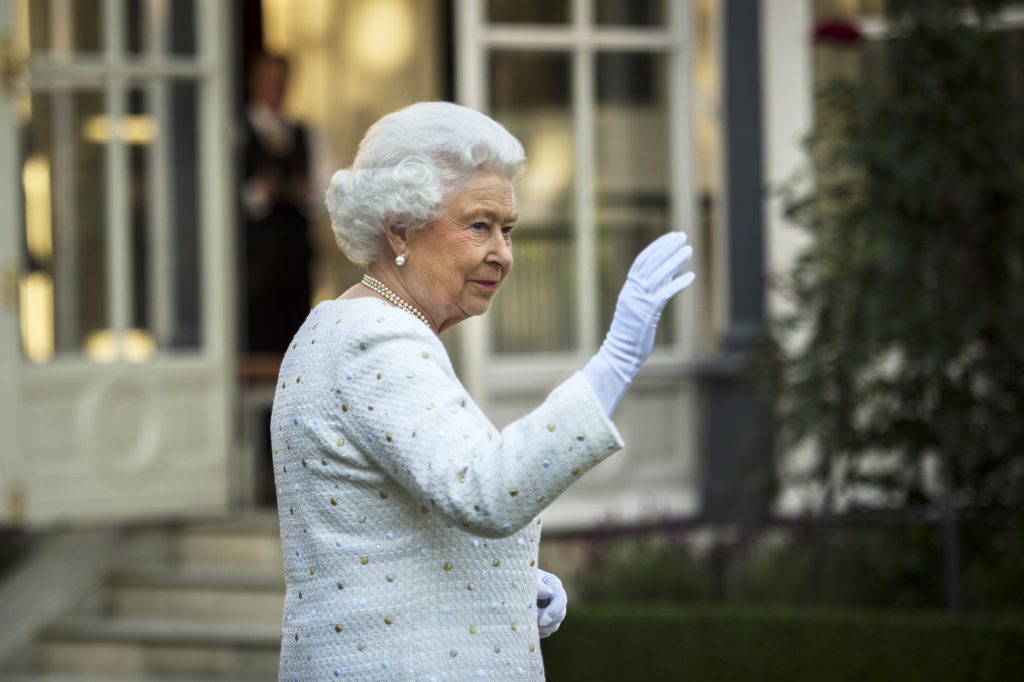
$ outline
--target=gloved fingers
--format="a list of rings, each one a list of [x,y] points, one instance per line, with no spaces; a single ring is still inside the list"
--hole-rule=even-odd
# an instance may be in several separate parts
[[[538,613],[538,625],[545,626],[555,622],[559,622],[564,619],[567,608],[567,595],[561,582],[554,574],[547,574],[543,577],[543,581],[551,590],[551,595],[549,604]]]
[[[557,604],[553,600],[551,604],[547,607],[538,611],[538,626],[542,627],[546,627],[553,624],[558,624],[565,618],[567,611],[567,602],[563,601]]]
[[[567,602],[567,598],[565,590],[561,580],[554,574],[549,572],[539,571],[539,581],[551,590],[552,598],[557,602],[562,603]]]
[[[538,628],[539,633],[539,637],[543,639],[548,637],[559,629],[561,623],[559,622],[543,628]]]
[[[687,272],[662,287],[655,295],[658,300],[666,302],[674,296],[689,286],[694,281],[696,276],[693,272]]]
[[[552,592],[551,600],[547,606],[538,610],[538,616],[537,620],[539,628],[547,628],[553,625],[557,626],[565,617],[567,610],[567,596],[559,580],[554,576],[550,576],[553,580],[555,584],[551,584]]]
[[[541,638],[546,638],[558,630],[566,615],[567,607],[567,595],[559,578],[554,574],[538,569],[538,608],[537,615],[538,631]],[[541,602],[541,595],[546,595],[547,603],[542,606]]]
[[[649,281],[654,272],[659,269],[665,260],[686,246],[687,240],[686,234],[681,232],[671,232],[660,237],[647,246],[636,258],[629,274],[644,281]]]
[[[553,594],[552,588],[541,580],[538,580],[537,595],[537,603],[546,602],[552,598]]]
[[[537,567],[537,581],[538,597],[542,596],[550,597],[553,590],[553,583],[552,578],[557,581],[557,577],[553,574]]]
[[[560,626],[560,624],[556,624],[545,629],[538,628],[540,638],[543,639],[548,637],[556,632]]]
[[[667,257],[683,248],[687,242],[686,232],[670,232],[658,238],[641,251],[634,261],[629,273],[630,278],[636,277],[643,281],[647,281],[651,273],[661,265]]]
[[[556,629],[566,617],[567,611],[565,603],[559,608],[551,606],[538,613],[538,628],[549,628],[553,625]]]
[[[650,289],[658,289],[666,282],[672,280],[679,271],[689,263],[693,255],[693,247],[688,245],[683,247],[678,251],[671,254],[665,260],[652,274],[649,286]]]

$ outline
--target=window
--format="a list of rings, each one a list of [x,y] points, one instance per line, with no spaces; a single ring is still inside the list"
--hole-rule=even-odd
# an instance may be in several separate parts
[[[584,357],[595,351],[611,320],[617,295],[635,255],[658,235],[684,226],[698,249],[701,236],[697,223],[690,103],[690,71],[692,67],[690,4],[663,0],[564,0],[560,2],[521,2],[462,0],[459,4],[459,100],[484,110],[508,127],[525,145],[529,163],[517,186],[520,223],[514,237],[515,270],[482,327],[469,326],[499,363],[523,357]],[[694,354],[693,324],[683,322],[696,317],[699,306],[694,297],[676,302],[666,313],[657,341],[661,357],[677,360]]]
[[[20,52],[28,55],[29,86],[16,95],[23,204],[20,324],[24,357],[39,364],[58,358],[82,358],[95,362],[144,362],[163,352],[197,352],[204,340],[201,268],[204,208],[201,117],[212,110],[203,95],[204,75],[196,0],[81,0],[74,2],[20,0],[15,9]]]

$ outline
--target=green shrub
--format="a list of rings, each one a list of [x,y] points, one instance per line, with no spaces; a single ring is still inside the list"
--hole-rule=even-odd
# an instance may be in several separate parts
[[[685,543],[666,535],[612,541],[605,545],[574,584],[574,597],[586,604],[628,601],[675,604],[714,602],[737,604],[781,604],[873,608],[938,609],[945,607],[943,550],[939,526],[921,523],[826,529],[820,538],[815,528],[762,531],[762,535],[731,543],[721,541],[699,558]],[[979,613],[1024,613],[1024,523],[1009,524],[999,533],[964,523],[964,562],[968,611]]]
[[[942,554],[938,528],[921,525],[907,525],[864,529],[838,529],[829,531],[819,546],[814,538],[791,539],[783,544],[755,551],[737,561],[728,594],[731,600],[742,602],[772,602],[861,607],[938,608],[944,606]]]
[[[564,626],[543,644],[546,669],[553,682],[624,680],[670,680],[797,682],[916,682],[1000,681],[1018,679],[1024,667],[1024,623],[1020,620],[956,620],[939,614],[893,614],[848,610],[757,610],[732,608],[651,606],[636,603],[595,608],[572,607]]]
[[[578,596],[584,601],[633,600],[676,602],[701,601],[712,597],[712,579],[710,573],[689,555],[685,549],[664,536],[652,536],[647,538],[620,540],[609,545],[596,563],[577,580],[575,585]]]
[[[969,607],[993,612],[1004,611],[1024,612],[1024,523],[1024,509],[1018,509],[1016,521],[999,532],[987,531],[975,532],[971,526],[966,529],[967,545],[970,549],[973,544],[983,544],[978,548],[968,552],[965,567],[965,583]],[[980,542],[969,542],[980,538]]]

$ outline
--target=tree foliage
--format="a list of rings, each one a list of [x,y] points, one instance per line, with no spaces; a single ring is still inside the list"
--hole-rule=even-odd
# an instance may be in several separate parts
[[[1024,461],[1024,143],[1020,68],[984,21],[968,24],[941,8],[902,16],[885,44],[885,73],[867,74],[868,85],[834,80],[819,91],[821,116],[808,144],[815,185],[809,192],[791,185],[784,199],[788,215],[812,234],[812,245],[798,259],[784,282],[794,312],[780,319],[781,421],[791,443],[813,438],[823,456],[815,475],[831,477],[838,457],[846,462],[844,484],[884,492],[883,504],[899,506],[930,502],[927,460],[946,465],[959,508],[1009,507],[1017,503]]]

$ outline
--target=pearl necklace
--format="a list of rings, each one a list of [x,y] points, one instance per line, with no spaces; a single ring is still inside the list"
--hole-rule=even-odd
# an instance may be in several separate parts
[[[381,282],[368,274],[363,274],[362,283],[367,287],[384,298],[393,305],[413,315],[429,328],[432,328],[427,318],[421,311],[410,304],[403,299]]]

